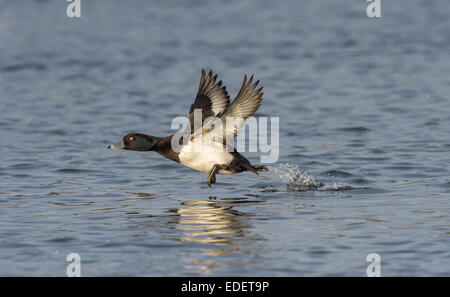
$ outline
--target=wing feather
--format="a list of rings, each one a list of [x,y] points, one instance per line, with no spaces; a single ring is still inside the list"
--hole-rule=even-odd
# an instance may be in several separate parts
[[[253,116],[260,106],[262,101],[262,97],[264,93],[262,91],[263,87],[257,88],[259,81],[258,80],[252,84],[253,80],[253,74],[247,82],[247,76],[245,75],[241,88],[237,96],[233,101],[220,116],[222,119],[222,121],[226,123],[226,127],[224,132],[224,136],[229,137],[232,135],[235,136],[239,133],[240,128],[244,123],[247,118]]]
[[[259,80],[253,83],[253,74],[248,81],[245,74],[241,88],[238,94],[231,104],[228,104],[227,107],[215,116],[220,118],[222,125],[221,129],[213,123],[214,120],[217,124],[217,118],[203,119],[203,128],[196,131],[191,135],[191,139],[197,138],[201,132],[203,136],[212,137],[217,136],[218,139],[223,139],[224,145],[228,146],[230,142],[239,132],[239,130],[242,126],[247,118],[252,116],[257,111],[261,104],[263,93],[262,91],[263,87],[257,88]]]
[[[209,116],[214,116],[224,111],[230,102],[228,94],[225,86],[222,86],[222,81],[216,82],[217,78],[217,74],[213,76],[212,70],[206,75],[204,68],[202,72],[199,86],[196,98],[193,104],[191,105],[189,113],[191,115],[194,109],[202,109],[202,114]]]

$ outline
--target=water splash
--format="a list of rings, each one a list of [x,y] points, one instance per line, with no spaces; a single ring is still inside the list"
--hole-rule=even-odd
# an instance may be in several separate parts
[[[352,189],[352,187],[344,185],[340,183],[334,183],[329,185],[325,185],[319,181],[316,177],[310,175],[305,171],[301,171],[297,165],[286,163],[288,164],[282,164],[277,167],[271,167],[271,169],[277,174],[281,181],[287,185],[288,191],[340,191]]]
[[[277,167],[272,167],[273,171],[277,174],[281,181],[287,185],[288,190],[295,191],[301,191],[316,190],[323,186],[323,185],[319,180],[314,177],[309,175],[306,171],[301,171],[297,165],[286,164],[282,164]]]

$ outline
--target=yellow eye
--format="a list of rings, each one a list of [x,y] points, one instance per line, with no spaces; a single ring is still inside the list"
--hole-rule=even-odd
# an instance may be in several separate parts
[[[135,139],[132,137],[129,138],[130,142],[131,141]]]

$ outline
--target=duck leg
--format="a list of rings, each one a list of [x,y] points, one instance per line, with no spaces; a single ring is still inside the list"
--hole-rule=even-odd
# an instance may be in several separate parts
[[[257,171],[262,171],[260,172],[267,171],[268,171],[268,168],[264,166],[260,165],[253,165],[253,168]]]
[[[243,162],[241,165],[241,167],[245,170],[250,171],[256,174],[257,175],[259,175],[256,168],[249,163]]]
[[[216,182],[216,178],[215,176],[219,171],[221,169],[225,169],[226,166],[225,165],[215,164],[209,172],[208,175],[207,182],[209,187],[211,187],[211,183],[212,184]]]

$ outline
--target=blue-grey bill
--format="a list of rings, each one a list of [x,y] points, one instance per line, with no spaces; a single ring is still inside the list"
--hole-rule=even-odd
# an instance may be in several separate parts
[[[116,144],[110,145],[109,144],[108,149],[123,149],[125,146],[123,141],[120,142]]]

